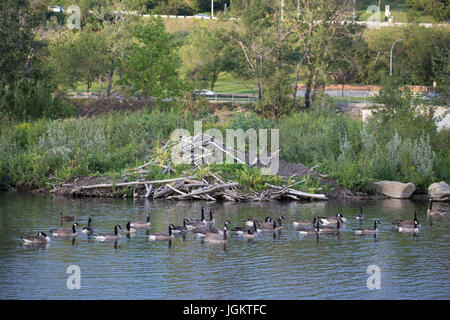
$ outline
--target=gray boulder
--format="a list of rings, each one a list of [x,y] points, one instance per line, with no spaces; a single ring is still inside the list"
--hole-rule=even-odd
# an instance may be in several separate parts
[[[392,198],[403,199],[409,198],[415,190],[415,185],[412,183],[404,183],[396,181],[379,181],[373,183],[377,191],[383,194]]]
[[[448,201],[450,196],[450,185],[449,185],[443,181],[440,182],[431,184],[428,189],[428,193],[429,197],[436,201]]]

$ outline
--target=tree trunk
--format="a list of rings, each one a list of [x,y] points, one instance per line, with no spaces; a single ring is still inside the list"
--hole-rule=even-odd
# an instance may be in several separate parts
[[[106,95],[109,96],[111,92],[113,79],[114,73],[114,58],[111,58],[111,62],[110,71],[108,77],[109,77],[108,82],[107,90]]]
[[[296,78],[294,88],[294,96],[293,100],[294,106],[295,108],[297,105],[297,95],[298,87],[299,73],[300,67],[302,63],[303,57],[301,57],[297,65],[296,74]]]
[[[311,65],[308,66],[307,81],[305,95],[305,108],[309,109],[311,105],[311,100],[310,102],[311,96],[312,80],[313,76],[312,67]]]
[[[152,91],[150,87],[148,90],[148,96],[147,100],[149,108],[151,105],[151,91]]]
[[[263,91],[261,82],[259,78],[257,78],[256,83],[257,81],[258,97],[259,101],[262,102],[263,98]]]
[[[214,70],[211,81],[211,91],[214,91],[214,87],[216,80],[217,82],[218,75],[218,71],[216,70]]]

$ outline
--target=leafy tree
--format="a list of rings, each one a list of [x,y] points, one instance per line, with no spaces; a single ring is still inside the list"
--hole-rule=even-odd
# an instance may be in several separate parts
[[[33,75],[33,62],[37,56],[39,49],[43,46],[43,42],[38,40],[34,33],[34,29],[42,24],[45,5],[45,2],[41,1],[32,2],[28,0],[5,0],[0,2],[0,79],[1,88],[5,89],[6,86],[13,86],[15,82],[24,77],[29,77]]]
[[[126,10],[126,6],[123,2],[106,1],[103,3],[99,3],[99,6],[93,10],[93,14],[97,17],[100,22],[100,26],[99,29],[104,36],[105,44],[107,48],[106,59],[108,65],[106,71],[106,75],[108,82],[106,94],[109,95],[111,91],[115,73],[117,66],[121,64],[125,53],[126,46],[128,45],[129,25],[136,18],[132,15],[128,15],[125,17],[119,14],[111,14],[111,12],[120,12]]]
[[[227,60],[228,60],[225,43],[218,38],[213,30],[210,32],[206,26],[197,23],[190,31],[189,35],[185,44],[180,49],[181,57],[183,62],[182,69],[186,76],[193,82],[195,88],[197,80],[202,80],[207,81],[210,85],[211,90],[214,90],[214,85],[218,78],[220,72],[225,70],[227,65]]]
[[[378,121],[381,126],[386,126],[386,128],[394,128],[404,138],[408,138],[421,136],[424,132],[433,137],[436,130],[436,125],[434,117],[434,109],[420,96],[414,96],[407,86],[402,83],[402,79],[397,77],[390,77],[388,76],[383,79],[383,86],[375,100],[378,104],[372,107],[375,121]]]
[[[222,32],[224,41],[232,44],[236,50],[240,53],[241,61],[236,72],[242,77],[254,79],[257,87],[260,102],[259,109],[268,111],[273,116],[280,114],[280,110],[286,106],[289,88],[288,77],[289,66],[287,64],[288,58],[291,53],[290,32],[286,24],[281,21],[279,3],[268,0],[259,1],[253,0],[234,0],[231,6],[231,15],[239,19],[233,21],[229,30]]]
[[[365,30],[362,37],[367,48],[365,52],[361,51],[358,55],[357,64],[360,65],[359,70],[366,70],[360,74],[361,78],[357,78],[357,81],[369,83],[380,83],[385,75],[389,74],[390,56],[390,50],[393,42],[397,39],[405,39],[396,45],[393,54],[393,71],[398,74],[400,73],[407,79],[410,84],[431,86],[433,81],[437,81],[438,76],[445,67],[446,63],[445,56],[448,52],[450,38],[445,28],[428,28],[417,26],[409,26],[403,28],[399,27]]]
[[[82,31],[78,30],[73,31],[69,30],[59,36],[50,48],[51,56],[50,63],[56,73],[57,81],[66,86],[75,88],[78,81],[84,82],[89,92],[91,85],[107,72],[108,68],[108,48],[106,40],[106,34],[92,30],[88,24]]]
[[[332,44],[336,41],[344,34],[348,32],[349,26],[343,22],[351,19],[353,1],[349,0],[292,0],[286,2],[286,14],[293,30],[295,32],[301,46],[301,54],[305,56],[304,63],[307,68],[307,79],[305,97],[305,108],[311,107],[311,95],[314,99],[314,94],[320,84],[324,84],[326,77],[326,72],[327,61],[332,50]]]
[[[161,18],[152,18],[144,25],[136,25],[133,29],[132,34],[134,40],[124,61],[124,82],[135,87],[137,90],[141,90],[148,99],[149,104],[152,97],[161,98],[169,98],[179,94],[181,88],[177,71],[180,61],[171,35],[166,32],[163,22]]]
[[[421,15],[426,15],[431,16],[438,21],[450,20],[450,9],[449,5],[448,0],[406,0],[406,4],[412,9],[408,15],[410,19],[417,15],[418,12]]]

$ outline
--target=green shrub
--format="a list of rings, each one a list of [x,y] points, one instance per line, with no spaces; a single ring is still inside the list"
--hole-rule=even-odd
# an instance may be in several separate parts
[[[0,92],[0,115],[6,116],[13,119],[22,120],[28,120],[42,118],[46,118],[53,119],[73,116],[76,112],[76,108],[68,99],[63,96],[63,93],[56,90],[47,82],[39,80],[29,82],[25,81],[19,82],[13,87]]]

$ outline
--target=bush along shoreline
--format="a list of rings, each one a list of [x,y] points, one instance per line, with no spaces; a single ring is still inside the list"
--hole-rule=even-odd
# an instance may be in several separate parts
[[[231,200],[268,200],[280,198],[292,199],[304,197],[276,188],[282,186],[309,194],[321,194],[333,198],[360,196],[371,198],[379,197],[373,185],[373,181],[386,180],[414,183],[417,193],[424,193],[433,182],[450,180],[449,130],[437,131],[431,108],[425,108],[415,102],[412,96],[404,96],[390,103],[388,108],[374,109],[372,118],[365,122],[351,118],[337,111],[331,106],[315,106],[306,111],[292,112],[277,119],[263,117],[253,112],[235,113],[227,119],[221,119],[205,108],[187,112],[184,108],[153,106],[151,110],[142,110],[127,112],[112,112],[88,118],[44,119],[21,123],[4,119],[0,132],[0,188],[4,190],[44,190],[64,194],[102,196],[141,196],[148,193],[149,184],[116,186],[125,182],[164,180],[191,176],[192,185],[206,179],[207,184],[237,182],[231,188],[235,195],[221,195],[220,199]],[[188,165],[173,166],[166,170],[170,153],[164,146],[175,129],[184,128],[193,133],[194,120],[202,120],[204,130],[215,127],[223,132],[228,128],[245,130],[252,128],[280,129],[280,173],[275,176],[262,175],[258,168],[240,164],[200,166],[196,169]],[[79,187],[107,182],[113,185],[109,190],[94,188],[87,192],[73,192],[74,187]],[[177,190],[171,183],[171,194],[180,196],[192,189]],[[380,97],[385,102],[392,97],[391,93],[381,92]],[[141,170],[130,170],[148,163],[151,158],[152,163]],[[167,183],[152,184],[153,191]],[[283,196],[275,196],[276,191]],[[190,183],[184,180],[183,185]]]

